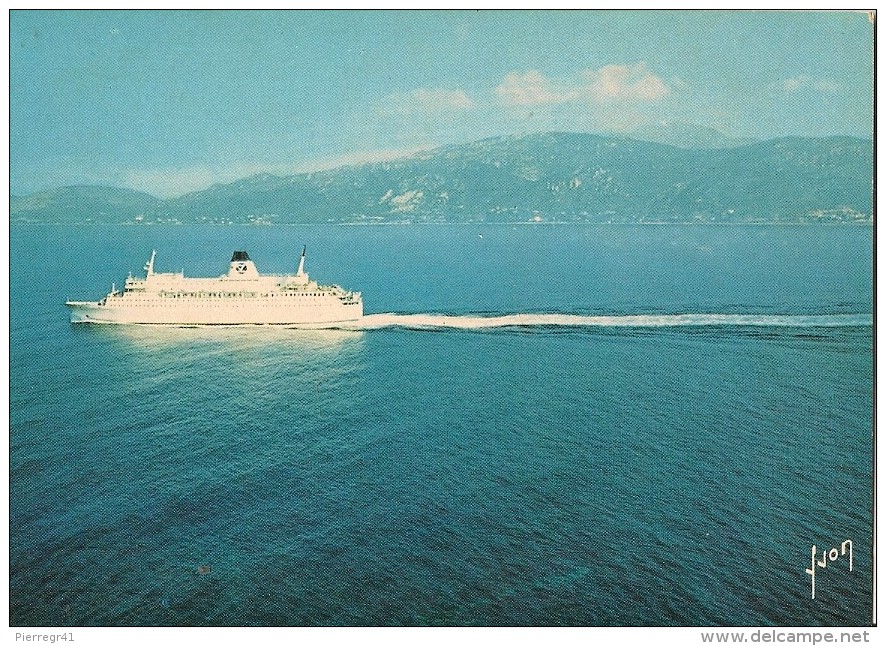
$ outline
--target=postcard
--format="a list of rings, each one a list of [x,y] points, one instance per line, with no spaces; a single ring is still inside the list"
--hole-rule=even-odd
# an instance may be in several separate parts
[[[17,641],[82,640],[92,626],[128,630],[195,627],[581,627],[594,630],[684,628],[693,641],[866,641],[876,626],[874,525],[873,14],[855,11],[487,11],[13,10],[10,14],[10,355],[9,635]]]

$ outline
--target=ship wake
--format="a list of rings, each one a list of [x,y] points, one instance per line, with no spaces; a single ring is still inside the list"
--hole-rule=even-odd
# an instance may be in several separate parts
[[[487,316],[471,315],[415,314],[384,313],[367,315],[358,321],[334,325],[335,329],[360,330],[373,330],[389,328],[400,328],[420,330],[442,330],[449,329],[478,330],[502,328],[641,328],[696,327],[782,327],[803,328],[826,327],[866,327],[872,325],[872,316],[868,314],[828,314],[806,315],[756,314],[725,314],[707,313],[671,314],[591,315],[527,313]]]

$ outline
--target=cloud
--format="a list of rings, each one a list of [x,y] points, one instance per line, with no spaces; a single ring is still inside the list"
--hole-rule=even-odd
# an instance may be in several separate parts
[[[528,106],[549,105],[579,101],[596,103],[613,102],[647,102],[659,100],[671,92],[670,87],[659,77],[652,73],[643,61],[632,65],[610,64],[597,69],[586,69],[579,72],[571,79],[550,79],[537,70],[530,70],[524,73],[514,72],[508,73],[494,91],[502,103],[512,106]]]
[[[425,145],[408,148],[398,149],[382,149],[358,151],[337,156],[318,159],[303,163],[288,169],[288,173],[299,173],[316,172],[344,166],[352,166],[370,163],[390,161],[409,157],[436,147],[436,145]]]
[[[228,169],[224,171],[214,170],[200,166],[201,167],[166,169],[142,169],[125,171],[121,173],[120,184],[128,188],[145,192],[163,198],[176,197],[191,192],[204,189],[214,184],[229,182],[254,173],[250,172],[250,168],[241,167]]]
[[[377,111],[380,115],[387,116],[393,115],[402,116],[409,116],[415,114],[448,113],[468,111],[475,107],[475,103],[464,91],[459,89],[451,90],[435,88],[419,88],[408,92],[394,93],[386,96],[378,106]]]
[[[507,74],[503,80],[493,91],[505,104],[517,106],[530,106],[556,104],[568,101],[575,97],[574,92],[558,92],[553,89],[553,82],[537,70],[530,70],[522,74],[515,72]]]
[[[805,74],[802,74],[795,77],[789,78],[785,80],[781,83],[781,87],[786,94],[793,94],[801,90],[812,90],[825,93],[836,93],[840,88],[839,84],[827,79],[815,78]]]
[[[629,100],[652,101],[660,99],[670,93],[670,89],[663,80],[649,71],[645,63],[641,62],[634,65],[607,65],[597,70],[586,70],[581,74],[587,83],[587,89],[591,97],[596,101]]]
[[[212,169],[204,166],[184,168],[150,169],[129,170],[121,173],[118,181],[108,180],[99,183],[119,185],[163,198],[177,197],[192,192],[206,189],[215,184],[225,184],[263,173],[284,176],[322,171],[340,167],[393,160],[408,157],[435,147],[431,145],[400,149],[383,149],[356,151],[337,156],[326,157],[298,163],[280,164],[236,164],[229,167]]]

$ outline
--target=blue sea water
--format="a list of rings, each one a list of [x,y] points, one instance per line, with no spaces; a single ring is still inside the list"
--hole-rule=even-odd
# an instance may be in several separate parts
[[[865,227],[691,226],[461,226],[345,227],[12,227],[10,243],[10,622],[25,625],[870,625],[872,612],[872,231]],[[355,330],[71,326],[63,303],[67,298],[97,299],[158,250],[157,269],[194,276],[222,274],[233,249],[246,249],[264,273],[292,272],[304,243],[312,278],[363,291],[370,324]],[[811,549],[828,550],[852,540],[852,572],[848,553],[816,569],[816,598],[811,598]]]

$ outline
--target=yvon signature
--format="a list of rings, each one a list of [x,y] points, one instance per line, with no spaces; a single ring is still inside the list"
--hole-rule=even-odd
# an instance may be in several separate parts
[[[852,540],[844,540],[839,550],[835,547],[821,552],[820,560],[816,559],[817,550],[817,546],[813,544],[811,550],[811,567],[804,570],[811,576],[812,599],[815,599],[816,585],[816,566],[823,569],[827,566],[828,562],[833,562],[838,560],[841,556],[845,556],[848,548],[849,562],[849,572],[853,570]]]

